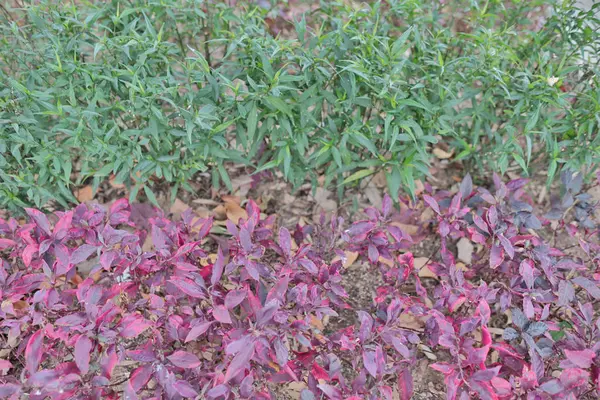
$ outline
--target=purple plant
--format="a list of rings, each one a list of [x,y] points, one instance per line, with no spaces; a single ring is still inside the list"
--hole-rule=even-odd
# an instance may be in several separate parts
[[[382,210],[365,209],[366,218],[346,226],[338,217],[310,227],[273,230],[273,218],[262,218],[255,202],[247,203],[247,219],[227,224],[228,238],[217,243],[209,235],[212,219],[196,220],[189,210],[177,224],[157,211],[144,224],[132,222],[132,206],[122,199],[108,210],[83,205],[50,218],[37,210],[28,209],[29,223],[0,220],[0,398],[63,399],[200,399],[276,399],[278,385],[299,382],[302,400],[410,399],[413,393],[412,369],[427,345],[438,359],[430,367],[444,375],[448,399],[575,399],[600,396],[600,286],[600,245],[591,201],[585,199],[586,218],[563,211],[557,223],[535,216],[522,179],[504,183],[495,176],[496,190],[474,189],[468,176],[457,193],[429,191],[406,212],[424,223],[414,238],[400,228],[389,198],[385,197]],[[359,307],[349,299],[343,279],[346,252],[359,252],[362,262],[380,271],[384,282],[374,290],[373,303]],[[423,240],[440,243],[425,265],[437,278],[424,284],[412,253]],[[479,248],[468,266],[456,261],[456,241],[467,240]],[[324,323],[349,310],[356,316],[356,323],[334,327]],[[574,247],[559,248],[554,239],[560,234],[576,238]],[[573,196],[580,185],[565,177]],[[421,329],[406,324],[406,320],[419,321]]]

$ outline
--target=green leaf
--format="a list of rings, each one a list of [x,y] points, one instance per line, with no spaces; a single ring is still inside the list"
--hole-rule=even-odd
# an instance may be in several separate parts
[[[149,201],[155,206],[160,208],[160,206],[155,195],[151,189],[150,190],[149,186],[145,185],[144,187],[144,191]]]
[[[354,181],[359,180],[367,176],[371,175],[376,171],[369,169],[364,169],[356,172],[344,179],[343,184],[346,184]]]
[[[222,180],[231,193],[232,191],[233,193],[233,187],[231,181],[227,172],[223,165],[224,164],[218,164],[217,169],[218,167],[219,174]]]
[[[254,135],[257,127],[258,118],[258,114],[256,104],[255,102],[252,102],[252,105],[248,114],[247,125],[247,134],[249,142],[252,143],[254,139]]]
[[[398,202],[398,196],[400,188],[402,183],[402,179],[399,168],[398,166],[393,166],[391,172],[386,171],[386,180],[390,197],[391,197],[395,204]]]
[[[292,112],[290,108],[284,101],[279,98],[271,96],[269,96],[265,98],[265,100],[268,104],[277,110],[291,117],[292,117]]]

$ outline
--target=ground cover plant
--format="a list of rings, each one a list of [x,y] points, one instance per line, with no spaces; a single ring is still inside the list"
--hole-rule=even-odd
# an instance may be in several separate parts
[[[415,202],[401,197],[402,211],[395,211],[388,196],[380,209],[365,209],[364,219],[352,222],[324,217],[315,226],[276,227],[274,217],[264,218],[254,202],[248,201],[245,218],[227,224],[228,235],[210,235],[212,220],[194,217],[191,211],[184,213],[180,222],[173,222],[158,211],[148,220],[134,225],[131,215],[136,206],[122,198],[109,208],[83,205],[50,217],[34,209],[27,209],[28,221],[0,220],[0,397],[17,399],[26,393],[30,399],[204,398],[211,399],[281,399],[279,389],[291,382],[301,383],[300,399],[410,399],[413,393],[412,367],[426,350],[437,355],[430,367],[445,377],[447,399],[596,399],[600,394],[600,288],[600,244],[595,205],[582,189],[583,175],[562,173],[563,188],[548,214],[536,214],[523,178],[505,182],[494,175],[494,189],[475,188],[467,175],[456,192],[426,190]],[[358,310],[342,284],[347,256],[357,252],[360,266],[381,271],[381,285],[373,289],[373,303]],[[436,249],[424,265],[416,266],[412,251],[422,240],[436,242]],[[471,263],[457,263],[457,241],[466,239],[473,247]],[[345,312],[356,314],[355,324],[335,325],[337,314]],[[421,228],[410,236],[402,227],[405,222],[419,223]],[[126,378],[114,381],[118,369]],[[417,329],[406,321],[421,321]]]
[[[309,179],[316,186],[320,175],[341,194],[345,186],[383,170],[394,199],[400,187],[414,193],[414,180],[426,174],[432,146],[442,138],[447,155],[461,161],[474,173],[489,165],[501,172],[514,165],[526,172],[541,167],[548,170],[550,182],[562,168],[580,169],[591,174],[599,155],[597,61],[589,55],[598,54],[598,21],[592,12],[582,12],[569,1],[531,1],[443,2],[391,1],[368,4],[325,1],[287,20],[274,8],[235,2],[121,0],[76,2],[19,0],[0,8],[0,207],[23,211],[23,207],[43,207],[52,199],[65,208],[76,200],[72,194],[75,185],[92,184],[94,188],[111,176],[130,187],[131,201],[140,193],[155,202],[157,188],[165,182],[174,196],[181,189],[192,190],[188,181],[201,172],[211,172],[213,186],[230,185],[229,164],[247,165],[250,171],[275,170],[297,187]]]

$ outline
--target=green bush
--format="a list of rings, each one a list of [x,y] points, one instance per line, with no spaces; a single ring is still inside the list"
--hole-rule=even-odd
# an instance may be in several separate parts
[[[124,0],[69,2],[44,0],[20,8],[0,11],[0,208],[40,207],[53,198],[64,206],[73,200],[72,185],[91,182],[96,187],[111,174],[131,188],[132,198],[141,190],[153,201],[152,184],[163,181],[171,183],[172,191],[192,188],[186,183],[199,171],[211,171],[214,185],[231,185],[224,162],[244,163],[257,170],[276,169],[297,187],[308,179],[316,186],[318,176],[325,175],[327,185],[336,185],[339,190],[375,172],[385,170],[391,193],[403,188],[413,192],[414,180],[426,174],[432,145],[443,139],[472,172],[488,166],[503,171],[518,165],[525,173],[540,165],[549,169],[549,182],[562,167],[591,170],[600,157],[598,68],[588,55],[599,51],[598,20],[563,1],[555,4],[554,14],[540,27],[535,11],[548,1],[426,2],[411,0],[372,3],[322,2],[319,8],[289,23],[290,29],[275,37],[268,26],[278,12],[251,5],[228,6],[197,0]],[[461,15],[459,32],[450,26]]]

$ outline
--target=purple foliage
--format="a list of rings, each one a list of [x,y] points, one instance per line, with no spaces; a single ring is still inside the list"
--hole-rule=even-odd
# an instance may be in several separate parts
[[[276,399],[276,385],[302,382],[301,399],[410,399],[413,394],[413,367],[427,345],[438,358],[430,367],[444,375],[448,399],[573,399],[600,394],[600,272],[600,247],[591,201],[578,194],[582,186],[576,178],[562,178],[576,207],[561,208],[558,223],[535,216],[522,179],[504,183],[495,176],[496,190],[475,189],[467,176],[457,193],[430,192],[405,211],[422,222],[417,239],[403,230],[387,196],[381,210],[365,209],[366,218],[346,226],[339,217],[313,226],[273,231],[273,218],[262,218],[258,206],[250,201],[247,206],[248,219],[236,225],[228,221],[229,238],[218,245],[208,236],[213,220],[196,220],[188,210],[180,223],[171,222],[158,211],[145,223],[133,223],[131,206],[124,200],[116,201],[109,211],[83,205],[50,218],[37,210],[28,209],[29,223],[0,220],[0,335],[4,357],[0,361],[0,398],[18,399],[26,392],[31,399],[184,399]],[[363,263],[381,271],[384,283],[375,289],[373,305],[354,310],[342,281],[346,252],[358,252]],[[425,286],[410,249],[424,239],[440,245],[425,266],[438,278]],[[462,265],[455,259],[455,243],[463,237],[479,248],[469,265]],[[350,309],[356,316],[356,324],[334,329],[322,322]],[[557,247],[552,238],[562,232],[576,238],[580,256]],[[115,381],[117,369],[127,371],[125,381]],[[405,321],[418,321],[419,330]]]

